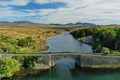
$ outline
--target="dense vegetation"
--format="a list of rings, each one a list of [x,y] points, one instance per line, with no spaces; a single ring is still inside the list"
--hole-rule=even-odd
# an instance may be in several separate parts
[[[120,51],[120,28],[106,28],[98,26],[94,26],[96,27],[92,27],[84,29],[76,29],[71,31],[71,33],[74,37],[78,39],[79,38],[90,36],[92,36],[92,40],[90,44],[92,45],[93,49],[94,52],[99,53],[104,52],[102,53],[108,54],[112,53],[116,54],[114,53],[120,53],[117,51]],[[114,52],[115,51],[117,52]]]
[[[6,27],[0,27],[0,53],[20,53],[35,52],[39,52],[40,50],[44,50],[48,48],[48,46],[44,45],[47,39],[48,40],[49,40],[49,36],[52,36],[60,33],[60,30],[56,28],[48,27],[43,27],[45,28],[39,27],[28,27],[30,28],[26,27],[8,27],[4,26]]]
[[[45,45],[46,40],[49,40],[49,36],[53,36],[61,33],[60,29],[59,28],[49,27],[44,27],[46,26],[40,27],[24,27],[20,26],[18,27],[8,26],[10,27],[6,26],[0,26],[0,54],[5,53],[10,53],[8,54],[13,53],[11,54],[16,53],[24,53],[35,52],[39,52],[41,50],[45,50],[49,47]],[[18,56],[20,57],[6,58],[0,58],[0,79],[1,77],[8,78],[12,76],[17,73],[25,75],[24,74],[28,75],[26,74],[28,73],[29,74],[29,71],[31,71],[30,73],[33,73],[32,70],[38,70],[34,72],[38,72],[40,68],[44,67],[43,66],[43,65],[41,66],[41,64],[38,64],[38,59],[40,56],[39,57],[31,56]],[[26,73],[23,73],[24,72]]]
[[[36,41],[31,38],[33,37],[28,37],[20,39],[18,39],[15,41],[12,40],[12,38],[2,35],[0,37],[0,44],[1,42],[0,46],[1,45],[0,49],[0,53],[17,53],[26,52],[24,51],[29,52],[27,50],[31,51],[30,50],[30,49],[28,48],[33,47],[34,50],[35,48],[35,44],[36,46],[35,42]],[[26,47],[29,49],[20,50],[23,48],[24,48]]]
[[[18,56],[20,57],[15,57],[16,61],[17,59],[21,65],[24,69],[28,69],[32,68],[36,66],[37,63],[38,65],[38,58],[41,56],[36,57],[38,56],[20,56],[22,57]]]
[[[22,70],[27,71],[25,70],[30,70],[37,66],[38,64],[38,58],[41,56],[16,56],[18,57],[8,58],[1,58],[0,61],[0,77],[7,78],[9,78],[19,71]],[[24,74],[23,72],[22,74]]]
[[[3,77],[11,77],[15,72],[19,71],[20,67],[18,66],[20,65],[18,61],[14,59],[10,58],[5,58],[7,59],[0,59],[0,76]]]
[[[39,52],[40,50],[44,50],[48,48],[49,47],[45,45],[46,40],[49,40],[49,36],[53,36],[61,33],[60,29],[55,28],[51,27],[44,27],[46,26],[42,27],[16,27],[0,26],[0,54],[5,53],[10,53],[8,54],[13,53],[11,54],[16,53],[24,53],[35,52]],[[39,70],[39,68],[43,67],[39,64],[38,63],[38,58],[40,57],[30,56],[32,57],[28,56],[30,57],[24,56],[18,56],[20,57],[6,58],[0,58],[0,77],[2,77],[7,78],[12,76],[17,73],[21,72],[22,73],[19,73],[24,75],[26,73],[27,76],[27,73],[30,74],[27,72],[32,71],[29,73],[32,73],[33,68],[38,69],[38,70],[34,72],[40,71]],[[22,72],[20,71],[24,71],[25,73]]]

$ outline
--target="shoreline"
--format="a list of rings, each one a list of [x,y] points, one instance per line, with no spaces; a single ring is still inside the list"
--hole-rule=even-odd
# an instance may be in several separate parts
[[[4,78],[4,77],[0,79],[2,79],[5,80],[3,79],[8,80],[14,80],[14,78],[18,78],[19,77],[20,78],[28,76],[41,75],[51,69],[52,67],[47,66],[40,64],[38,64],[40,65],[36,67],[31,69],[25,69],[21,68],[20,71],[16,72],[12,77],[8,78]],[[42,65],[42,66],[41,67],[41,65]]]
[[[47,42],[48,41],[52,39],[49,37],[55,36],[59,36],[57,35],[63,34],[63,31],[59,31],[61,32],[58,34],[51,35],[45,40],[43,44],[44,48],[38,51],[41,51],[39,52],[45,51],[49,49],[49,45],[48,47]]]

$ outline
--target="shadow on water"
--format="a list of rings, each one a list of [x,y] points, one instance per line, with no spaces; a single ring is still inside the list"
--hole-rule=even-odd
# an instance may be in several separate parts
[[[57,61],[56,62],[54,67],[44,74],[43,75],[39,74],[41,75],[32,76],[28,76],[24,77],[21,79],[19,80],[74,80],[72,75],[71,70],[75,68],[75,60],[70,58],[65,58],[61,59]]]
[[[75,60],[73,59],[67,58],[63,58],[65,59],[61,59],[57,61],[56,62],[54,69],[55,69],[57,76],[57,80],[73,80],[72,75],[70,70],[74,68],[75,68]]]

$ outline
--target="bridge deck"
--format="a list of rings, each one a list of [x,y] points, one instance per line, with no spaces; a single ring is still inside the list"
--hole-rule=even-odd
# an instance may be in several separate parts
[[[58,52],[53,52],[53,53],[0,54],[0,56],[1,58],[13,57],[13,56],[57,56],[57,55],[59,56],[59,55],[66,55],[67,56],[68,55],[69,56],[69,55],[73,55],[74,56],[74,55],[78,55],[79,56],[79,55],[83,55],[84,56],[86,55],[86,56],[105,56],[105,55],[102,55],[102,53],[80,53],[78,52],[77,54],[76,52],[72,52],[72,53],[62,53],[62,52],[59,52],[59,53]],[[106,58],[107,56],[111,56],[111,55],[106,55]],[[115,57],[120,57],[120,56],[115,56]],[[112,56],[113,56],[113,55]]]

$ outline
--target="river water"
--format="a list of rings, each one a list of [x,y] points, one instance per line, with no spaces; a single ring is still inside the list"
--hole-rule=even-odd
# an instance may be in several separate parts
[[[61,68],[63,67],[59,68],[59,72],[58,73],[56,69],[49,70],[49,71],[42,74],[43,75],[39,74],[41,75],[32,76],[28,76],[21,79],[22,80],[120,80],[120,70],[88,70],[76,68],[73,70],[69,70],[69,69],[65,67],[63,69]]]
[[[47,41],[47,44],[45,44],[49,46],[49,49],[45,51],[41,51],[44,52],[80,52],[83,53],[81,52],[86,53],[91,53],[92,51],[92,47],[90,45],[86,44],[83,43],[78,41],[79,40],[74,39],[72,35],[68,32],[67,31],[63,31],[63,34],[56,36],[51,36],[50,39],[52,40]]]
[[[66,58],[56,61],[55,67],[46,72],[45,72],[42,74],[34,76],[27,76],[20,79],[21,80],[120,80],[120,70],[88,70],[90,69],[86,70],[86,69],[75,68],[75,60],[67,58]],[[91,46],[80,42],[73,38],[72,35],[68,34],[70,33],[66,31],[64,31],[64,33],[60,35],[56,36],[50,36],[51,40],[47,41],[47,42],[46,46],[47,44],[50,48],[47,50],[42,52],[75,52],[90,53],[92,52],[92,48]]]

